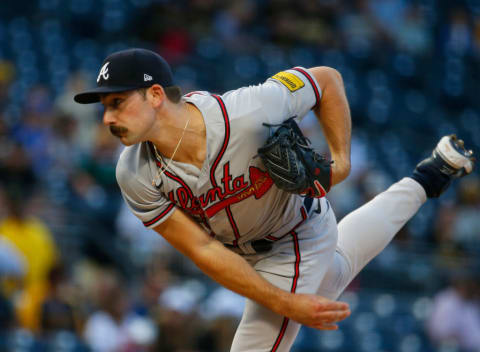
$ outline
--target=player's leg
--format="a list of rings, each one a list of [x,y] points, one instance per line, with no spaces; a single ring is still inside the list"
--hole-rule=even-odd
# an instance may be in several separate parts
[[[366,204],[348,215],[339,224],[339,233],[337,249],[333,263],[327,272],[318,293],[332,299],[336,299],[345,288],[364,266],[384,249],[396,234],[417,211],[427,198],[438,197],[448,186],[453,178],[460,177],[472,171],[473,165],[472,153],[464,149],[463,142],[458,140],[453,136],[446,136],[441,139],[431,156],[417,165],[411,178],[405,178],[398,182]]]
[[[299,293],[315,293],[333,257],[337,241],[337,226],[335,217],[332,210],[326,205],[326,200],[322,200],[322,214],[316,214],[313,210],[310,219],[297,229],[295,233],[290,233],[267,254],[252,264],[260,275],[273,284],[287,291]],[[235,352],[284,352],[289,351],[297,335],[300,328],[299,324],[274,313],[262,306],[250,300],[247,300],[243,316],[235,335],[231,350]]]
[[[301,325],[297,323],[279,315],[247,298],[244,312],[240,323],[235,334],[231,349],[231,352],[244,352],[251,351],[258,352],[281,351],[289,351],[297,335]],[[263,273],[266,279],[286,289],[293,284],[291,278],[268,274]]]
[[[346,216],[338,225],[339,233],[337,248],[334,260],[322,282],[318,293],[331,299],[336,299],[343,290],[365,265],[385,248],[395,235],[416,212],[426,200],[425,191],[417,182],[409,178],[404,178],[361,207]]]

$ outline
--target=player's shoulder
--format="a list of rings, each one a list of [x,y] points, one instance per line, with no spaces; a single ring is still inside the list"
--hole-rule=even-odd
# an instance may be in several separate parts
[[[265,81],[256,85],[251,85],[226,92],[221,96],[226,100],[235,100],[237,99],[250,100],[261,97],[268,97],[271,95],[284,95],[281,93],[291,93],[295,94],[300,93],[304,90],[306,91],[315,90],[319,90],[319,86],[314,76],[308,69],[300,66],[296,66],[276,73],[267,78]]]
[[[218,104],[216,100],[214,99],[213,94],[207,91],[193,91],[184,95],[183,98],[186,101],[195,104],[201,111],[208,112],[212,110],[217,108]]]

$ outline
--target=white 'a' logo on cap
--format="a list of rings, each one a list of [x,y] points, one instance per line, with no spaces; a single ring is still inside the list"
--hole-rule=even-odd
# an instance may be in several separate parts
[[[109,62],[106,62],[102,67],[97,78],[97,84],[100,80],[100,77],[103,77],[104,80],[107,80],[109,78],[108,69]]]

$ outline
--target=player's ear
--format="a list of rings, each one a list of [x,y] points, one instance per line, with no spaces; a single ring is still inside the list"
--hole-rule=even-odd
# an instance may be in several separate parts
[[[164,90],[162,86],[158,84],[155,84],[148,88],[146,94],[147,100],[149,100],[152,104],[154,108],[160,107],[167,98]]]

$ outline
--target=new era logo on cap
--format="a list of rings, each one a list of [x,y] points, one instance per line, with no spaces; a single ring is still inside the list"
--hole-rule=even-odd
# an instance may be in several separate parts
[[[153,78],[151,78],[153,77],[147,74],[144,74],[144,81],[152,81]]]

